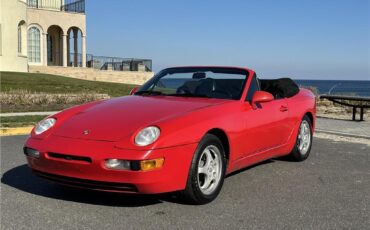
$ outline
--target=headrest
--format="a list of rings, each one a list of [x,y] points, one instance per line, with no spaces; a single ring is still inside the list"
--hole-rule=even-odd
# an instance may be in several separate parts
[[[204,72],[197,72],[193,74],[192,78],[195,79],[202,79],[206,78],[206,73]]]

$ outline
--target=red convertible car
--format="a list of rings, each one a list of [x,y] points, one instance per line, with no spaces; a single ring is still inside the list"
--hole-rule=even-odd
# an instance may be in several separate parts
[[[24,147],[24,151],[30,167],[38,176],[66,185],[82,188],[114,192],[151,194],[177,191],[183,200],[197,204],[203,204],[214,200],[220,192],[225,176],[232,172],[268,159],[287,155],[295,161],[305,160],[310,152],[315,122],[315,97],[309,90],[301,89],[290,79],[286,78],[271,80],[258,79],[254,71],[249,69],[233,67],[176,67],[162,70],[141,87],[132,90],[131,95],[107,100],[98,101],[66,109],[39,122],[33,130]]]

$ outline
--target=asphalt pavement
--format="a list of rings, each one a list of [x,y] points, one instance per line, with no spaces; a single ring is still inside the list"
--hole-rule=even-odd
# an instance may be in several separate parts
[[[219,197],[212,203],[200,206],[185,205],[178,202],[173,195],[124,195],[90,191],[64,187],[41,179],[33,175],[27,165],[22,149],[26,136],[1,137],[1,229],[126,229],[370,229],[370,145],[334,141],[315,138],[311,154],[307,160],[299,163],[280,160],[270,160],[246,169],[227,177]]]
[[[326,118],[321,117],[316,119],[316,132],[326,133],[331,134],[335,134],[343,136],[354,137],[359,137],[370,140],[370,122],[368,121],[356,121],[340,119]]]

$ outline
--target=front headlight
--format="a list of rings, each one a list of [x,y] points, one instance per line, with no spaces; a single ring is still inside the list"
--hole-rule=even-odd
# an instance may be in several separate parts
[[[136,135],[135,140],[135,144],[139,146],[146,146],[156,141],[160,135],[160,130],[158,127],[152,126],[150,126],[143,129]]]
[[[52,127],[56,122],[56,119],[54,118],[48,118],[43,120],[37,124],[34,130],[35,134],[37,134],[37,135],[42,133],[46,131]]]

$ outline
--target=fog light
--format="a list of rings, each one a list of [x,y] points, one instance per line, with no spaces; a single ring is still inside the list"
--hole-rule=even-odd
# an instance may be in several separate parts
[[[110,169],[126,170],[130,170],[131,168],[131,166],[130,161],[115,159],[109,159],[105,160],[105,166]]]
[[[157,158],[159,159],[145,160],[141,161],[140,164],[140,168],[142,171],[146,171],[156,169],[158,169],[162,167],[164,162],[164,158]]]
[[[25,147],[24,149],[24,153],[28,156],[35,157],[35,158],[39,158],[40,156],[40,152],[34,149]]]

